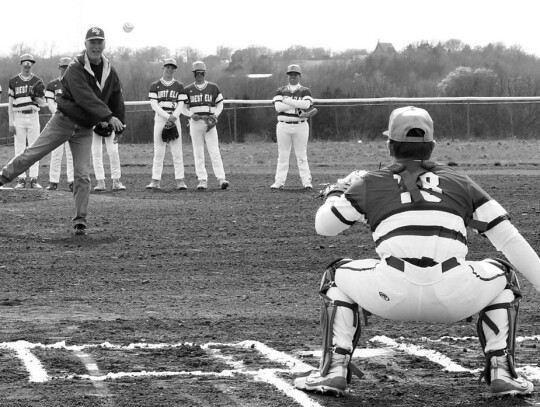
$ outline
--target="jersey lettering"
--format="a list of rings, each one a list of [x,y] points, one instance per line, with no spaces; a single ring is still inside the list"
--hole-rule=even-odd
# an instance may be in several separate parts
[[[420,191],[425,201],[430,202],[441,202],[441,199],[434,195],[430,194],[425,189],[442,194],[443,193],[442,189],[438,187],[439,183],[439,177],[431,172],[427,172],[419,176],[421,183],[420,187]],[[407,204],[412,202],[411,196],[409,192],[401,192],[401,204]],[[398,174],[393,174],[394,179],[396,179],[398,184],[401,182],[401,176]]]

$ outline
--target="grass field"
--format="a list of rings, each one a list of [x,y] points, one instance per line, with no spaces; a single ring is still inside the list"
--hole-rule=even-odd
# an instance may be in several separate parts
[[[210,174],[208,191],[197,191],[191,145],[183,143],[188,191],[174,191],[172,160],[167,152],[161,191],[147,191],[144,187],[151,179],[152,145],[120,145],[123,179],[128,191],[91,193],[88,236],[73,237],[70,220],[74,206],[64,178],[59,191],[31,190],[0,190],[0,403],[0,407],[40,407],[285,406],[385,406],[538,405],[540,401],[537,391],[527,399],[491,400],[484,385],[476,382],[484,360],[477,342],[475,324],[465,322],[449,325],[390,322],[374,316],[364,328],[355,361],[366,376],[351,383],[351,391],[342,399],[305,394],[292,388],[293,376],[316,366],[320,349],[318,286],[324,264],[336,257],[362,258],[375,256],[373,241],[365,228],[355,227],[333,239],[314,234],[314,215],[321,202],[317,197],[318,184],[330,183],[356,169],[374,169],[389,163],[385,143],[310,143],[308,153],[315,191],[303,191],[293,155],[286,189],[271,192],[278,149],[273,143],[224,144],[220,147],[231,188],[222,191]],[[514,224],[539,252],[540,141],[507,140],[484,142],[464,142],[439,140],[433,159],[455,165],[473,177],[510,212]],[[519,370],[539,385],[538,329],[540,300],[525,278],[521,280],[525,299],[521,307],[517,356]],[[473,234],[469,236],[470,258],[478,259],[497,254],[487,240]],[[0,164],[6,163],[13,155],[13,147],[0,147]],[[48,159],[44,159],[39,178],[44,186],[48,180]]]

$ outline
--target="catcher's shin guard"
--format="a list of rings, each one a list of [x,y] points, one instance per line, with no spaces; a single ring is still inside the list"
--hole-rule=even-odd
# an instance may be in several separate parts
[[[353,260],[340,258],[328,264],[322,278],[319,293],[322,301],[321,312],[322,348],[322,355],[320,361],[320,375],[325,376],[329,373],[334,353],[346,356],[347,372],[347,383],[350,383],[353,373],[361,378],[364,374],[350,362],[353,353],[360,338],[361,330],[358,305],[331,299],[326,294],[331,287],[335,287],[335,275],[336,269]],[[338,307],[345,307],[350,309],[353,313],[353,325],[356,329],[353,338],[351,351],[334,346],[333,341],[333,330],[335,315]]]
[[[512,265],[505,260],[494,258],[495,264],[506,272],[507,282],[505,289],[511,290],[514,295],[514,300],[508,303],[493,304],[483,309],[479,314],[477,325],[478,336],[486,359],[486,366],[480,377],[480,382],[483,377],[487,384],[491,384],[491,358],[494,356],[506,356],[510,375],[515,378],[519,377],[516,372],[514,363],[515,343],[519,306],[522,296],[519,284],[515,270]],[[505,349],[487,352],[485,351],[487,343],[486,336],[483,327],[483,323],[487,325],[495,334],[499,334],[499,328],[489,317],[486,313],[496,309],[506,309],[508,317],[508,331],[507,344]]]

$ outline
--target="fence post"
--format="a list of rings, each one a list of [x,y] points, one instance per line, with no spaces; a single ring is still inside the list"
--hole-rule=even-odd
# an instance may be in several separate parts
[[[466,105],[466,113],[467,131],[467,139],[470,139],[470,105],[468,102]]]
[[[334,108],[335,115],[335,119],[336,133],[337,139],[339,139],[339,130],[338,117],[338,113],[336,108]]]
[[[236,104],[234,104],[233,111],[233,117],[234,135],[234,142],[237,143],[237,113]]]

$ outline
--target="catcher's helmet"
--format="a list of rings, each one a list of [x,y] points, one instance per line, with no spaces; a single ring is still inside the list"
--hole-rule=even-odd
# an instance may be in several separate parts
[[[22,54],[20,57],[20,64],[22,64],[24,62],[28,61],[32,63],[34,63],[36,62],[34,58],[31,54]]]
[[[71,58],[69,57],[61,57],[59,61],[59,67],[64,67],[69,65],[71,61]]]
[[[206,71],[206,66],[204,62],[200,61],[197,61],[193,63],[192,68],[192,72],[201,71]]]
[[[289,65],[287,69],[287,74],[292,73],[297,73],[301,75],[301,69],[299,65],[293,64],[291,65]]]

